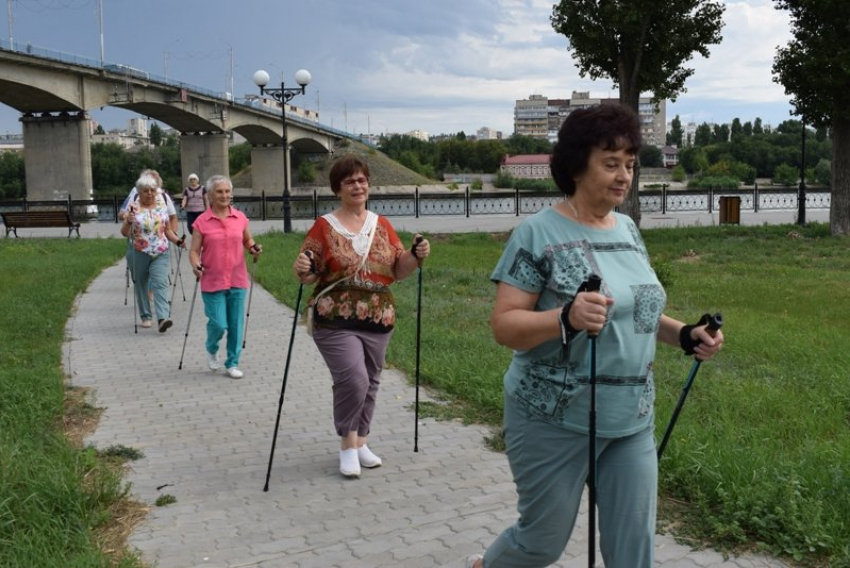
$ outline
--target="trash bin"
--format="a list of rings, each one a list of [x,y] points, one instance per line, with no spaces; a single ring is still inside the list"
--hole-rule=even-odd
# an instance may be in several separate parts
[[[719,224],[740,224],[740,208],[741,198],[738,196],[721,196],[719,199]]]

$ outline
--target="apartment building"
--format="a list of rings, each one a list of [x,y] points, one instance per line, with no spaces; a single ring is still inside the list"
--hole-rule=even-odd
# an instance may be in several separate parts
[[[591,97],[589,92],[573,91],[570,99],[551,99],[539,94],[530,95],[528,99],[515,101],[514,134],[547,139],[552,142],[556,142],[558,129],[570,112],[577,109],[599,105],[620,102],[615,98]],[[642,97],[639,101],[638,113],[645,143],[663,147],[666,142],[666,101],[660,101],[657,106],[653,105],[649,97]]]

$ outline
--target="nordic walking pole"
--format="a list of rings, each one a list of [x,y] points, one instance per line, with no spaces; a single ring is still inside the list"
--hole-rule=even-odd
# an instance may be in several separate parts
[[[199,285],[200,276],[197,276],[195,284],[188,319],[186,331],[184,337],[184,341],[180,361],[178,366],[178,370],[182,369],[183,360],[187,343],[194,307]],[[199,270],[202,274],[203,271],[203,265],[199,264]]]
[[[132,256],[132,266],[131,279],[133,282],[133,309],[134,329],[134,333],[138,334],[138,321],[136,293],[136,280],[137,276],[136,263],[136,253],[134,243],[134,236],[135,228],[133,227],[128,238],[128,242],[131,248],[130,253]],[[128,211],[128,215],[130,212],[135,213],[135,208],[131,205]]]
[[[133,292],[132,290],[133,298],[133,309],[134,329],[134,333],[137,334],[138,332],[138,319],[136,293],[136,253],[134,248],[131,252],[131,254],[133,257],[133,267],[132,272]]]
[[[175,278],[169,303],[170,306],[173,305],[173,299],[176,292],[177,280],[181,280],[180,281],[182,291],[183,287],[182,278],[180,268],[181,261],[183,248],[178,245],[177,270],[177,277]],[[184,233],[181,238],[182,242],[185,242],[186,235]],[[184,290],[183,295],[183,300],[186,300]]]
[[[249,324],[250,311],[252,295],[254,284],[254,273],[256,266],[258,257],[254,256],[250,276],[250,283],[247,307],[245,321],[243,339],[242,345],[242,349],[245,349],[247,340],[248,322]]]
[[[415,423],[414,446],[414,452],[418,452],[418,428],[419,406],[420,368],[421,325],[422,271],[423,259],[418,258],[415,252],[417,245],[422,242],[423,238],[420,234],[415,239],[411,249],[412,254],[417,258],[418,266],[417,306],[416,336],[415,363]]]
[[[267,492],[269,487],[269,483],[281,415],[292,352],[295,335],[296,333],[304,284],[300,282],[297,297],[295,311],[288,349],[280,395],[277,415],[271,448],[266,478],[263,491]],[[315,272],[315,265],[311,251],[304,251],[311,261],[311,272]]]
[[[178,255],[177,272],[177,278],[180,282],[182,296],[184,303],[186,300],[185,290],[183,283],[181,270],[180,265],[180,257],[182,254],[183,247],[180,247],[180,251]],[[186,233],[184,232],[181,239],[184,244],[186,240]],[[173,300],[173,294],[172,297]]]
[[[588,332],[589,346],[589,375],[590,397],[589,420],[589,467],[588,476],[589,498],[589,535],[588,544],[589,548],[588,563],[589,568],[595,568],[596,536],[596,340],[599,332]],[[597,292],[601,289],[602,280],[598,275],[591,273],[586,282],[585,292]]]
[[[130,273],[129,262],[125,258],[126,263],[125,268],[125,292],[124,305],[126,306],[128,303],[128,298],[127,298],[130,285]]]
[[[667,428],[657,451],[657,457],[660,462],[662,456],[687,397],[701,363],[700,359],[695,357],[695,359],[677,404],[671,417],[670,423]],[[699,325],[703,325],[707,324],[706,330],[713,338],[723,323],[722,314],[718,312],[711,316],[708,314],[703,315],[704,323],[701,318]]]

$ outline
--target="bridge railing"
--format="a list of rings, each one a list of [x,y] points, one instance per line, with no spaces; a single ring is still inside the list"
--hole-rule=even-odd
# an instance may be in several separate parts
[[[463,190],[448,193],[422,192],[417,188],[412,192],[401,193],[373,194],[367,204],[368,209],[388,217],[480,216],[485,215],[530,215],[564,200],[562,194],[555,192],[529,192],[516,190],[487,192],[471,191],[468,186]],[[724,197],[740,197],[740,211],[747,212],[795,210],[799,207],[797,189],[775,189],[763,190],[759,188],[731,190],[668,190],[664,185],[661,189],[643,190],[640,194],[641,211],[645,213],[712,213],[720,210],[720,199]],[[46,209],[65,209],[78,221],[118,222],[118,211],[125,196],[115,196],[85,200],[47,201],[11,200],[0,201],[0,212]],[[263,192],[258,196],[235,196],[232,204],[253,220],[283,219],[283,195],[267,195]],[[291,219],[312,220],[338,207],[338,199],[332,195],[320,194],[318,190],[313,190],[312,194],[291,195]],[[829,209],[831,202],[829,188],[808,188],[805,207],[809,210]],[[179,200],[174,200],[180,219],[186,218],[179,206]]]

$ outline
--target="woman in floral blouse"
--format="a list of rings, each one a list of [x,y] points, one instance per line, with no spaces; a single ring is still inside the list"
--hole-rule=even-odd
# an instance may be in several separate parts
[[[395,303],[389,284],[411,275],[430,250],[429,242],[423,239],[406,249],[388,220],[366,209],[369,191],[369,164],[354,156],[347,155],[336,160],[330,171],[331,189],[342,202],[336,210],[317,219],[307,234],[293,268],[301,283],[316,285],[308,304],[314,315],[313,338],[331,372],[333,383],[333,409],[335,429],[341,438],[340,471],[345,477],[359,477],[361,466],[369,468],[382,465],[381,459],[369,450],[367,442],[385,355],[395,322]]]
[[[168,299],[168,277],[170,268],[169,253],[169,241],[185,249],[185,243],[172,229],[173,221],[163,194],[158,192],[159,182],[151,173],[143,173],[136,183],[137,197],[129,205],[121,227],[121,234],[132,239],[132,249],[128,255],[128,262],[133,275],[135,291],[143,328],[151,327],[152,313],[148,289],[152,290],[159,331],[164,333],[172,324],[170,317],[170,305]]]

